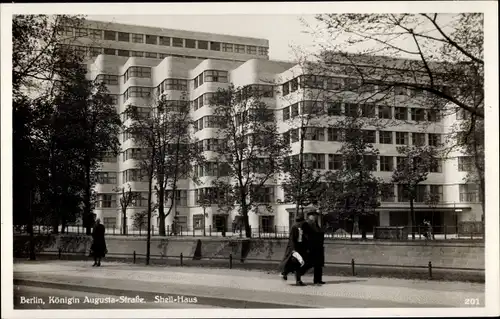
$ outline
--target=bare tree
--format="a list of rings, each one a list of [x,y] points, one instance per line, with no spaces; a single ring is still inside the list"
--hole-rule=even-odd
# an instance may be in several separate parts
[[[220,89],[215,93],[210,105],[214,110],[214,114],[205,121],[208,127],[217,127],[219,131],[218,136],[221,141],[219,145],[216,163],[226,163],[224,174],[213,174],[226,177],[217,179],[218,186],[227,191],[226,198],[234,201],[238,207],[243,219],[246,237],[251,238],[251,230],[247,214],[258,206],[264,204],[260,201],[266,197],[262,195],[268,187],[272,187],[269,182],[275,181],[276,174],[281,170],[284,156],[289,148],[277,132],[274,113],[261,98],[261,88],[264,90],[269,89],[273,92],[272,86],[249,86],[237,89],[232,85],[227,89]]]
[[[115,189],[115,192],[119,195],[121,195],[119,201],[122,214],[122,234],[125,235],[127,234],[127,209],[132,205],[133,205],[135,199],[137,199],[137,193],[133,192],[130,186],[130,184],[127,184],[128,188],[124,187],[119,187]]]

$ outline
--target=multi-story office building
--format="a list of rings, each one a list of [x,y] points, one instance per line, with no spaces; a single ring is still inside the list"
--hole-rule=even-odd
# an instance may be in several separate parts
[[[232,83],[236,86],[256,84],[269,89],[263,100],[275,113],[280,133],[289,135],[293,154],[298,152],[298,143],[293,131],[293,118],[301,115],[309,103],[322,105],[325,115],[334,120],[352,107],[348,99],[333,101],[319,95],[312,102],[310,96],[305,99],[302,68],[292,63],[268,60],[268,40],[109,23],[87,21],[87,28],[64,31],[79,36],[76,50],[85,51],[89,57],[89,76],[94,79],[99,78],[106,82],[116,104],[117,111],[122,115],[127,105],[144,105],[154,89],[167,94],[169,99],[178,100],[187,92],[192,120],[196,120],[196,128],[192,133],[203,143],[205,151],[210,152],[210,143],[216,136],[216,128],[211,127],[210,116],[214,111],[207,106],[209,94]],[[452,125],[458,118],[454,115],[438,117],[424,107],[407,102],[407,97],[415,92],[399,89],[393,93],[393,106],[371,105],[370,116],[390,120],[395,124],[383,129],[372,127],[368,135],[380,153],[373,166],[374,175],[389,181],[398,161],[397,145],[437,145],[444,140]],[[437,162],[419,189],[415,206],[418,221],[424,218],[432,220],[434,225],[456,225],[461,221],[481,221],[481,214],[477,186],[463,182],[470,167],[469,159],[454,152],[448,159]],[[135,145],[129,134],[124,133],[120,135],[121,151],[118,157],[110,156],[104,158],[98,176],[96,214],[106,226],[119,228],[123,222],[118,202],[119,196],[114,190],[117,186],[130,185],[133,191],[147,195],[147,182],[140,181],[137,166],[143,151]],[[215,228],[225,227],[233,221],[238,213],[218,213],[216,205],[207,211],[207,220],[203,223],[203,210],[197,202],[198,189],[209,185],[197,185],[189,180],[181,180],[178,185],[176,208],[179,225],[192,229],[210,225]],[[304,148],[306,159],[313,167],[324,170],[336,170],[341,164],[336,154],[342,144],[334,129],[317,120],[307,133]],[[265,200],[271,203],[274,212],[251,212],[249,216],[251,227],[269,229],[279,226],[289,227],[293,205],[278,203],[285,197],[277,179],[276,185],[269,185]],[[399,185],[393,185],[393,194],[384,198],[372,225],[406,225],[410,224],[409,205]],[[349,91],[350,78],[342,73],[332,74],[317,79],[320,86],[326,88],[333,86]],[[129,208],[127,224],[132,227],[132,214],[146,209],[146,200],[138,200]],[[426,191],[439,195],[439,203],[431,207],[423,202]],[[210,170],[204,170],[204,181],[210,181]],[[166,224],[171,225],[173,213],[167,217]],[[151,222],[157,228],[158,219]]]

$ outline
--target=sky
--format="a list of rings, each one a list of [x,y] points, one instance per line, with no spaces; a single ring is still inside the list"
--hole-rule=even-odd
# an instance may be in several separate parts
[[[314,15],[293,15],[281,14],[255,15],[251,14],[245,15],[231,15],[112,15],[88,15],[86,18],[90,20],[96,20],[155,27],[214,33],[268,39],[270,47],[269,54],[271,60],[284,60],[286,61],[295,60],[295,55],[291,47],[298,46],[310,48],[313,44],[312,36],[304,33],[307,29],[300,20],[301,17],[310,24],[315,25]]]

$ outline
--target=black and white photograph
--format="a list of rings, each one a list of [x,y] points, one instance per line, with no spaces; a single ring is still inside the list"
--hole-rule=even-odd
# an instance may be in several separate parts
[[[2,232],[2,318],[242,317],[499,316],[498,115],[498,3],[493,1],[373,2],[173,3],[65,3],[1,4]]]

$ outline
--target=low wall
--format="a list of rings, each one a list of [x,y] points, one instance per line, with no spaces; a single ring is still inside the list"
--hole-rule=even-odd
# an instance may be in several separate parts
[[[436,241],[402,242],[380,241],[357,241],[339,240],[325,243],[325,262],[330,263],[350,263],[353,258],[357,264],[397,265],[406,266],[426,266],[430,260],[434,267],[463,268],[470,268],[485,269],[484,242],[446,242]],[[249,240],[237,239],[209,238],[151,238],[151,255],[178,256],[182,253],[186,257],[194,257],[198,240],[201,241],[200,254],[202,259],[210,259],[227,258],[231,253],[236,262],[243,259],[249,260],[253,259],[279,261],[283,257],[288,240],[274,239],[253,239]],[[89,236],[77,236],[67,235],[51,236],[37,236],[37,251],[56,251],[60,248],[64,252],[79,252],[84,253],[89,251],[91,240]],[[108,237],[106,241],[108,250],[111,255],[130,255],[135,251],[139,256],[146,254],[146,239],[142,237]],[[26,253],[28,245],[28,236],[14,236],[14,256]]]

